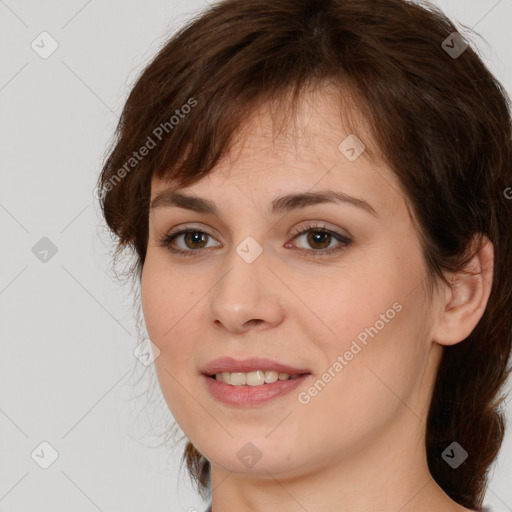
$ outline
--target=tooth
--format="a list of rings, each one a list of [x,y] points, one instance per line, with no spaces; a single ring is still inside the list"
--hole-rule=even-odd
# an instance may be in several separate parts
[[[263,371],[255,371],[247,373],[247,376],[246,383],[251,386],[255,386],[257,385],[264,384],[265,376]]]
[[[236,373],[231,373],[231,385],[245,385],[247,382],[247,374],[245,373],[238,372]]]
[[[290,376],[289,374],[272,370],[264,371],[258,370],[246,373],[244,372],[218,372],[214,377],[217,381],[232,385],[248,385],[255,386],[274,383],[279,380],[283,381],[291,379],[295,379],[299,377],[299,375]]]
[[[265,371],[265,379],[264,377],[265,383],[272,383],[277,381],[278,379],[278,372],[276,371]]]

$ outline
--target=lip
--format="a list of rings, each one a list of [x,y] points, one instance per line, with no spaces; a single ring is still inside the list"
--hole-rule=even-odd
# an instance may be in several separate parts
[[[259,370],[266,371],[274,370],[282,373],[286,373],[290,375],[298,375],[311,373],[309,369],[302,369],[289,366],[267,358],[255,357],[244,359],[237,359],[230,357],[222,357],[212,361],[202,368],[201,373],[207,377],[222,372],[241,372],[246,373]]]
[[[204,381],[209,391],[214,398],[226,404],[239,407],[248,407],[260,405],[278,397],[288,394],[312,376],[311,374],[304,374],[294,379],[279,381],[273,383],[254,386],[245,385],[235,386],[218,381],[214,378],[204,374],[200,376]]]

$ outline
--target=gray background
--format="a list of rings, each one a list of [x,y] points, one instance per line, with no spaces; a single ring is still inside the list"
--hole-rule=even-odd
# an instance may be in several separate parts
[[[161,435],[171,417],[155,385],[152,365],[146,368],[132,354],[145,333],[138,331],[129,287],[112,280],[111,245],[93,196],[96,179],[122,107],[133,81],[167,38],[191,16],[208,7],[206,0],[125,2],[89,0],[58,1],[0,0],[0,168],[2,186],[0,190],[0,318],[1,340],[0,377],[0,512],[42,511],[141,511],[145,512],[203,510],[202,500],[195,494],[184,470],[178,473],[182,445],[173,451],[159,445]],[[473,39],[483,59],[512,95],[512,0],[445,0],[436,2],[450,17],[478,31],[486,40]],[[510,430],[493,471],[485,502],[495,512],[512,511],[512,488],[505,483],[512,478],[512,435]],[[44,60],[30,45],[45,30],[59,43],[56,51]],[[45,440],[59,453],[55,462],[45,470],[34,461],[50,461],[50,449],[39,446]],[[35,256],[33,246],[42,251],[49,245],[48,238],[58,252]],[[508,399],[508,420],[512,421],[512,407]],[[50,39],[45,39],[44,49],[50,49]]]

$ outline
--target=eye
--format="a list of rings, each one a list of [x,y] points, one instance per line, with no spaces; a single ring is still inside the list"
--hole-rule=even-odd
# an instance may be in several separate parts
[[[167,248],[173,253],[188,256],[192,256],[194,252],[205,247],[207,237],[213,237],[212,233],[197,229],[187,229],[166,235],[160,242],[160,246]],[[181,248],[176,249],[173,247],[173,243],[176,239],[180,239],[181,237],[185,245],[188,249],[192,248],[194,250],[189,250]]]
[[[294,240],[303,236],[308,235],[305,240],[314,249],[304,249],[299,248],[299,252],[316,257],[326,257],[345,248],[350,245],[353,241],[342,234],[329,230],[325,226],[309,225],[295,234]],[[210,232],[193,228],[189,228],[165,235],[160,241],[160,246],[168,249],[171,253],[186,256],[197,256],[202,249],[207,248],[207,237],[214,237]],[[176,240],[181,240],[185,246],[175,248]],[[330,245],[334,241],[340,242],[333,247]],[[284,247],[290,247],[289,242]]]
[[[307,235],[306,240],[310,247],[315,247],[321,250],[300,249],[301,252],[316,257],[327,257],[334,253],[341,251],[351,244],[353,241],[349,238],[337,232],[328,229],[324,226],[316,225],[308,225],[297,233],[296,232],[294,239],[296,239]],[[340,243],[332,247],[328,248],[334,240]]]

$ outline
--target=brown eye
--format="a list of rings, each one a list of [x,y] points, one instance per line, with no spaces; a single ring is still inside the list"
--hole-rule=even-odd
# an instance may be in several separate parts
[[[313,249],[301,248],[299,246],[299,251],[315,257],[327,257],[334,253],[344,249],[352,243],[352,240],[336,232],[331,231],[323,226],[307,226],[304,230],[298,233],[294,236],[294,240],[307,234],[306,243]],[[166,248],[171,252],[178,255],[189,256],[200,256],[203,251],[207,246],[208,237],[214,238],[212,234],[202,230],[196,229],[185,229],[165,236],[160,242],[160,246]],[[333,241],[338,241],[338,244],[330,247]],[[181,247],[175,242],[182,239]],[[286,243],[285,248],[291,245]]]
[[[309,231],[307,238],[307,242],[313,247],[319,249],[324,249],[328,247],[332,238],[332,235],[326,232],[322,231]]]
[[[203,244],[207,241],[205,239],[210,235],[199,231],[188,231],[184,233],[184,237],[183,239],[185,243],[188,248],[203,248]]]
[[[204,231],[196,229],[188,229],[186,230],[182,230],[178,232],[167,235],[160,241],[160,246],[167,248],[174,253],[186,255],[193,255],[193,253],[205,248],[208,237],[213,237],[213,235]],[[175,248],[175,240],[180,240],[180,237],[183,241],[181,247]]]
[[[314,249],[298,248],[303,252],[309,255],[320,257],[326,257],[345,248],[352,243],[352,240],[338,233],[329,230],[323,226],[308,225],[301,231],[295,235],[294,240],[306,235],[306,244]],[[333,240],[336,240],[340,243],[331,248],[328,248]]]

